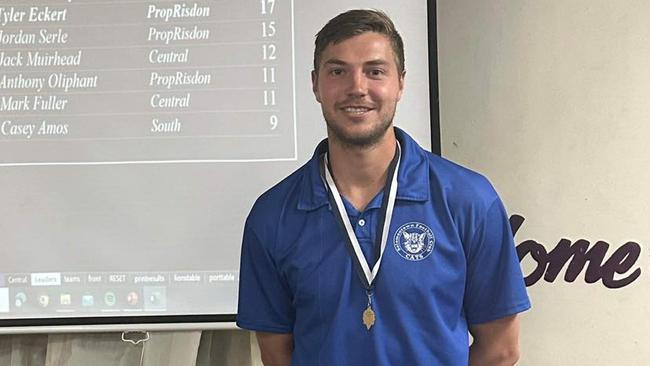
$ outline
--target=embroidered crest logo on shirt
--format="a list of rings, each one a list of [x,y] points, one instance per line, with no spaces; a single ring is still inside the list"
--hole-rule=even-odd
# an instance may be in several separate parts
[[[419,261],[428,257],[433,250],[435,242],[435,238],[433,233],[429,227],[421,223],[415,222],[411,222],[403,225],[396,231],[393,242],[393,245],[398,254],[405,259],[412,261]]]

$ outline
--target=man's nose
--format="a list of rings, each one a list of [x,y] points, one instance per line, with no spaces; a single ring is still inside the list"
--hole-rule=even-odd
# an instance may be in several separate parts
[[[367,95],[367,91],[368,85],[366,76],[362,70],[358,70],[351,73],[350,74],[349,80],[348,95],[358,97]]]

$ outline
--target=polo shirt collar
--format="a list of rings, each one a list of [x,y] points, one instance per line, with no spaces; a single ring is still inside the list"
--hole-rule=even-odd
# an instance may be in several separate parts
[[[398,173],[398,183],[397,200],[426,202],[429,198],[429,177],[428,160],[425,152],[412,138],[401,129],[394,127],[396,135],[402,149],[400,167]],[[305,165],[304,178],[300,187],[297,209],[310,211],[329,204],[326,187],[321,177],[320,164],[323,155],[328,149],[327,138],[318,144],[312,157]]]

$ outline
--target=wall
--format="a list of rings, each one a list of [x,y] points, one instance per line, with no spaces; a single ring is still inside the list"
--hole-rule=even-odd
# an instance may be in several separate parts
[[[522,365],[642,365],[650,358],[648,327],[649,279],[650,227],[646,224],[650,210],[650,157],[644,144],[650,135],[650,67],[650,28],[646,25],[650,14],[650,3],[645,1],[567,0],[524,1],[520,0],[438,0],[440,100],[443,155],[488,175],[502,196],[509,212],[525,219],[515,236],[534,308],[522,317]]]

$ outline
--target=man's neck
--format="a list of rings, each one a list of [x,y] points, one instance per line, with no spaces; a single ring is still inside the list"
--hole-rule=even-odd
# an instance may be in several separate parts
[[[368,204],[383,188],[386,182],[388,168],[394,156],[396,147],[396,141],[394,130],[390,128],[380,142],[372,146],[366,147],[352,147],[341,144],[334,140],[330,139],[328,156],[334,180],[339,191],[357,210],[363,211]]]

